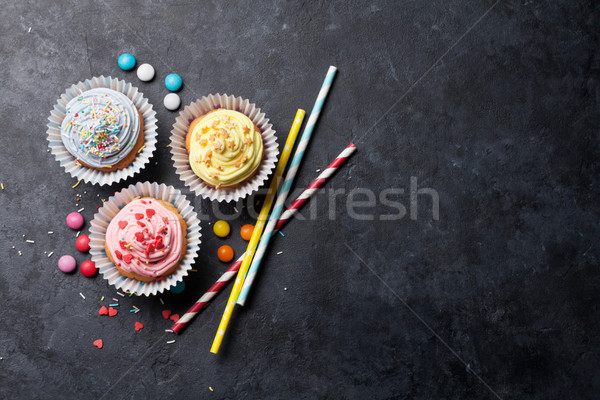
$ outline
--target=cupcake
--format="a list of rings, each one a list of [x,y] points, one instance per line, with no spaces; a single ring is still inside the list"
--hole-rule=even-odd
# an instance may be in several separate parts
[[[175,206],[168,202],[150,197],[134,198],[122,208],[111,220],[106,231],[105,240],[105,252],[122,276],[144,282],[159,280],[175,272],[186,252],[187,246],[187,224]]]
[[[190,166],[195,174],[207,185],[216,189],[222,188],[227,189],[235,188],[255,175],[264,155],[262,134],[259,128],[247,116],[240,112],[222,108],[211,111],[193,120],[190,124],[185,141],[185,145],[189,155]]]
[[[101,87],[88,90],[73,98],[66,104],[66,114],[60,128],[61,139],[66,149],[83,166],[104,172],[110,172],[128,167],[135,159],[138,152],[144,145],[144,118],[131,100],[124,94],[108,88]]]

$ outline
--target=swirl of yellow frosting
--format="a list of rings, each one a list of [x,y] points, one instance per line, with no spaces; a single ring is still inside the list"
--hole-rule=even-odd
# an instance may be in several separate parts
[[[203,116],[201,120],[194,127],[191,133],[189,160],[192,169],[196,175],[209,185],[218,188],[234,187],[252,176],[260,164],[263,156],[263,145],[261,133],[255,127],[252,121],[245,115],[239,112],[225,109],[219,109]]]

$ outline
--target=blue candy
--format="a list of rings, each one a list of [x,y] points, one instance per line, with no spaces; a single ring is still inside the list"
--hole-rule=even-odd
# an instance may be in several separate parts
[[[128,53],[124,53],[119,56],[118,60],[118,64],[120,68],[126,71],[132,70],[135,66],[136,62],[136,60],[134,56]]]
[[[179,281],[175,286],[171,286],[169,290],[173,293],[175,294],[179,294],[183,292],[185,288],[185,284],[184,281]]]
[[[174,92],[178,90],[182,87],[182,79],[178,74],[172,73],[168,75],[167,75],[165,79],[165,85],[168,90]]]

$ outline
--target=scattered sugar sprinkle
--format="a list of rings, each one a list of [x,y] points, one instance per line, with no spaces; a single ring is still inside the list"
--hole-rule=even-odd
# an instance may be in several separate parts
[[[124,297],[124,294],[119,292],[117,292],[117,295],[119,295],[123,297]]]
[[[287,287],[284,287],[284,291],[287,291]]]
[[[49,258],[50,257],[55,253],[52,251],[49,253],[48,253],[47,257]]]
[[[132,305],[133,308],[137,310],[140,309],[134,305]]]
[[[3,191],[5,188],[3,183],[0,183],[0,186]]]
[[[188,271],[193,272],[199,272],[195,269],[191,269]]]
[[[141,153],[146,146],[144,145],[141,147],[140,148],[137,152],[138,154]]]
[[[113,303],[108,305],[110,306],[108,307],[117,307],[120,305],[117,303]]]
[[[277,255],[283,254],[283,251],[279,251],[278,253],[277,251]]]
[[[130,313],[134,313],[137,311],[135,309],[131,309],[130,312]]]
[[[209,389],[211,392],[215,392],[214,391],[212,387],[209,387]]]
[[[32,28],[33,27],[29,27],[28,29],[28,33],[30,33]]]
[[[36,242],[32,240],[31,240],[26,240],[27,243],[31,243],[32,244]]]
[[[166,342],[167,344],[171,344],[176,342],[176,340],[171,340]]]
[[[113,301],[117,302],[120,301],[116,298],[112,298]]]
[[[134,313],[138,313],[140,311],[138,308],[137,311],[136,309]]]
[[[81,297],[85,300],[85,297],[81,292],[79,293]]]
[[[316,171],[317,173],[321,171],[321,169],[317,169]]]
[[[48,231],[48,234],[52,234],[55,232],[52,231]]]
[[[165,332],[169,333],[173,333],[173,330],[169,329],[165,329]]]
[[[25,238],[25,234],[23,234],[22,237]]]
[[[86,209],[84,208],[82,208],[78,210],[78,212],[82,212]]]
[[[164,304],[164,300],[163,302],[162,298],[159,298],[160,301],[163,306]]]
[[[73,189],[77,187],[81,182],[81,181],[80,179],[77,183],[72,186]]]
[[[234,206],[234,209],[236,213],[239,213],[238,209]]]
[[[81,231],[78,231],[76,235],[77,238],[79,236]]]
[[[284,237],[285,237],[285,234],[281,231],[279,231],[280,235]]]
[[[22,253],[19,249],[18,254],[20,256],[22,256]]]
[[[105,296],[102,296],[100,301],[104,301]]]

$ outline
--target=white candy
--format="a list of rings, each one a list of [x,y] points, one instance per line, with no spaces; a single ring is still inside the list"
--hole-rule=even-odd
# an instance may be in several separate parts
[[[179,108],[181,101],[179,96],[175,93],[168,93],[164,98],[164,102],[163,100],[164,107],[168,109],[169,110],[175,110]]]
[[[152,80],[155,74],[155,71],[153,67],[149,64],[145,63],[145,64],[140,65],[137,70],[137,74],[138,78],[142,81],[148,81]]]

